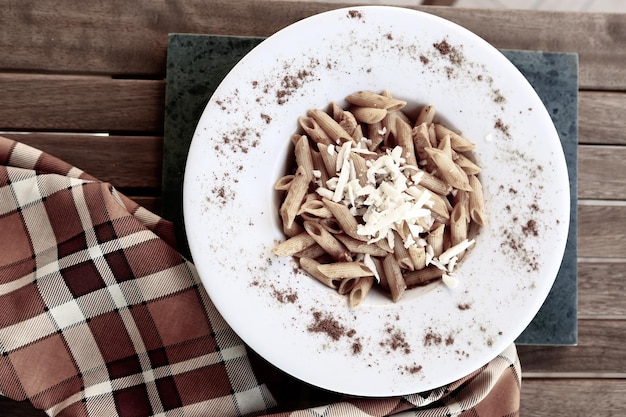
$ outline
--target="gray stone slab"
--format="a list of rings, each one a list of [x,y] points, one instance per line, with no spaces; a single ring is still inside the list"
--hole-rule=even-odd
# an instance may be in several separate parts
[[[191,259],[186,242],[182,212],[182,187],[186,158],[196,124],[212,94],[223,78],[238,61],[263,40],[259,38],[204,35],[171,34],[168,44],[163,162],[162,216],[175,224],[181,252]],[[503,50],[504,54],[516,65],[534,87],[549,111],[562,141],[569,169],[572,213],[566,252],[557,278],[552,290],[543,306],[533,321],[517,340],[519,344],[573,345],[577,340],[577,249],[576,245],[577,195],[577,121],[578,57],[574,54]]]

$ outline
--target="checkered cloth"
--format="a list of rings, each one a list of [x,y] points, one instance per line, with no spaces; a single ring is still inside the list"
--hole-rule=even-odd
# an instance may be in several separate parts
[[[28,146],[0,137],[0,393],[16,400],[27,400],[52,416],[74,417],[215,416],[275,415],[280,416],[383,416],[392,414],[418,416],[518,416],[520,388],[520,366],[514,345],[480,370],[448,386],[426,393],[386,399],[345,398],[329,405],[311,409],[277,413],[276,403],[261,374],[255,375],[244,345],[218,314],[199,281],[193,266],[175,250],[172,225],[121,195],[113,187],[56,158]]]

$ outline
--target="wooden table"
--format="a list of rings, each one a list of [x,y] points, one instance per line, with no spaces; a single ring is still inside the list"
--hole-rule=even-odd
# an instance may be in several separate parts
[[[3,134],[51,153],[112,184],[154,212],[160,212],[160,198],[167,35],[171,32],[267,36],[298,19],[342,5],[311,2],[252,0],[239,1],[153,0],[86,2],[74,0],[5,0],[0,18],[0,128]],[[536,11],[482,10],[421,6],[422,10],[447,18],[477,33],[498,48],[572,52],[579,53],[579,148],[578,211],[579,346],[518,346],[523,373],[521,415],[526,416],[575,416],[626,415],[626,182],[626,51],[626,14],[588,14]],[[45,415],[25,404],[1,398],[0,415],[9,417]]]

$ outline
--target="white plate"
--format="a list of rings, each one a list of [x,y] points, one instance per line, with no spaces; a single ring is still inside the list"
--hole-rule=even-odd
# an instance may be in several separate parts
[[[195,132],[186,167],[184,190],[184,216],[191,253],[205,288],[224,319],[249,346],[280,369],[315,386],[342,393],[366,396],[390,396],[424,391],[449,383],[480,368],[511,344],[534,317],[551,288],[564,252],[569,220],[569,190],[566,164],[559,139],[549,116],[532,87],[505,57],[483,40],[458,25],[426,13],[393,7],[372,6],[335,10],[300,21],[271,36],[241,60],[226,77],[208,103]],[[269,251],[283,236],[279,228],[273,183],[284,173],[291,135],[297,131],[297,118],[311,108],[326,108],[332,100],[344,105],[343,97],[358,90],[387,90],[413,107],[433,103],[443,121],[477,143],[476,155],[483,170],[481,174],[490,224],[480,232],[474,249],[458,268],[459,286],[452,290],[441,284],[427,291],[410,290],[397,305],[375,292],[359,308],[349,309],[345,299],[300,272],[291,259],[278,259]],[[310,331],[318,319],[340,328],[337,334]],[[445,41],[453,51],[444,55],[435,45]]]

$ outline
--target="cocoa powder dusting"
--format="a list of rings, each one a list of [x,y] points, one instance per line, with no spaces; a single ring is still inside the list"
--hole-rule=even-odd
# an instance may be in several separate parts
[[[336,341],[347,335],[350,331],[350,336],[354,335],[355,331],[347,329],[342,325],[330,314],[323,315],[322,312],[317,311],[313,311],[313,323],[307,327],[307,331],[314,333],[323,333],[330,337],[332,340]]]

